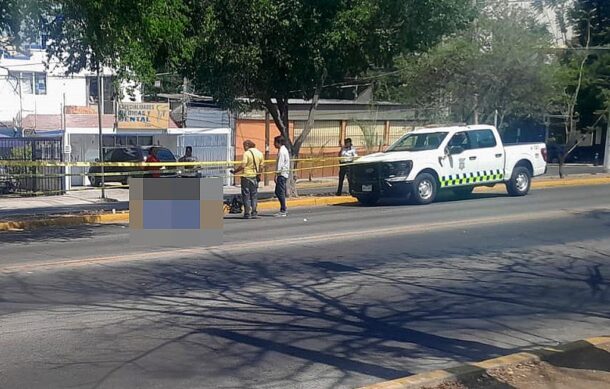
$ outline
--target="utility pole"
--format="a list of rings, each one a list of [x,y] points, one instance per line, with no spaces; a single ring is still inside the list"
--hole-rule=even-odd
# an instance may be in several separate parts
[[[605,147],[606,151],[604,153],[604,172],[609,173],[610,173],[610,100],[608,100],[608,113],[606,117],[606,142]]]
[[[23,130],[23,106],[22,87],[23,77],[22,73],[19,73],[18,85],[19,91],[19,102],[20,106],[19,121],[19,128],[22,132]]]
[[[66,121],[66,96],[64,91],[62,98],[63,98],[62,113],[62,128],[65,133],[66,130],[66,126],[67,128]]]
[[[182,127],[186,127],[187,116],[188,94],[188,81],[187,77],[183,77],[182,94],[182,123]]]
[[[63,136],[64,154],[64,162],[71,162],[71,156],[70,135],[66,133],[66,97],[65,93],[66,92],[62,93],[61,114],[61,119]],[[69,167],[65,167],[65,171],[68,175],[64,177],[64,188],[71,188],[72,175],[72,166],[67,166]],[[65,82],[63,85],[65,86]]]
[[[479,116],[478,97],[478,93],[475,93],[474,96],[474,124],[477,125],[479,124]]]
[[[103,148],[102,124],[103,94],[103,79],[101,75],[99,62],[98,64],[97,70],[98,102],[98,133],[99,153],[99,157],[101,177],[101,198],[106,199],[105,192],[104,161]]]

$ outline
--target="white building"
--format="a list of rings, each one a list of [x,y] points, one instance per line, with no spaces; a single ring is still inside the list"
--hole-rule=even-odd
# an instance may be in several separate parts
[[[65,69],[56,62],[47,60],[46,51],[40,46],[32,45],[27,54],[15,53],[0,53],[0,121],[6,125],[21,128],[23,119],[30,114],[59,115],[63,113],[63,106],[69,106],[90,107],[96,110],[98,93],[97,78],[94,73],[85,71],[72,75],[65,75]],[[104,113],[113,113],[112,71],[105,69],[104,74]],[[141,95],[139,90],[135,89],[131,96],[127,92],[127,85],[123,85],[123,101],[141,101]]]

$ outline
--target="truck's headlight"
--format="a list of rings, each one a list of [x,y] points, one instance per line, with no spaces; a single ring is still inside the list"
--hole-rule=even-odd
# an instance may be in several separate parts
[[[402,181],[406,180],[410,173],[413,165],[411,161],[400,161],[396,162],[389,162],[384,164],[384,178],[390,181]]]

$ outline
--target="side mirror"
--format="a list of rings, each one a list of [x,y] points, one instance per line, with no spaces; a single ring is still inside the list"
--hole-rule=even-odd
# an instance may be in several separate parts
[[[449,154],[452,155],[456,155],[460,154],[464,152],[464,148],[460,146],[452,146],[450,147],[449,148]]]

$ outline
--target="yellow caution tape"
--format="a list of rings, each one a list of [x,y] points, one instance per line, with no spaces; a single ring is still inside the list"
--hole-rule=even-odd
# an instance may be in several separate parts
[[[36,161],[14,160],[0,160],[0,166],[38,167],[99,167],[103,166],[108,167],[151,167],[174,166],[188,167],[209,166],[229,166],[242,164],[242,161],[212,161],[190,162],[156,162],[152,163],[144,162],[73,162],[51,161]],[[323,158],[292,159],[292,162],[317,162],[336,161],[341,159],[341,157],[325,157]],[[275,163],[275,160],[264,160],[265,164]]]

